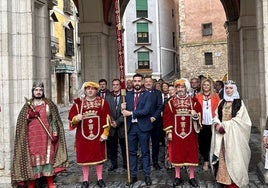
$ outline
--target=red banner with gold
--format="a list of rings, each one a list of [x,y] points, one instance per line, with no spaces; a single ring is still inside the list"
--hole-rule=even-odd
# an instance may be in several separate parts
[[[114,0],[114,5],[115,19],[116,33],[116,37],[118,53],[118,59],[120,75],[121,87],[121,89],[125,89],[126,88],[125,83],[125,74],[124,57],[123,41],[122,36],[122,25],[121,20],[120,7],[119,0]]]

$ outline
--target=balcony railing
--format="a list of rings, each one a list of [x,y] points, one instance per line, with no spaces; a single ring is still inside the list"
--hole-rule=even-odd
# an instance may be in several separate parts
[[[64,13],[71,15],[73,14],[73,5],[72,5],[70,0],[64,0],[64,8],[63,9]]]
[[[60,52],[59,51],[59,39],[57,37],[51,36],[51,53],[52,57],[54,57],[56,53]]]
[[[148,37],[141,38],[143,37],[139,38],[138,39],[136,32],[134,35],[136,41],[135,41],[137,46],[139,44],[143,44],[150,45],[152,42],[152,35],[150,32],[148,36]]]

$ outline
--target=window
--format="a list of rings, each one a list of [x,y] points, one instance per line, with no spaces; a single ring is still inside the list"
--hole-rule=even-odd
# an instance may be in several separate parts
[[[149,38],[148,27],[148,23],[137,23],[137,43],[149,43]]]
[[[64,0],[64,9],[63,7],[64,13],[71,15],[73,14],[72,7],[73,9],[71,2],[71,0]]]
[[[210,52],[206,52],[205,54],[204,52],[205,58],[205,65],[213,65],[213,60],[212,53]]]
[[[147,0],[136,0],[136,17],[138,18],[142,17],[147,18],[148,16],[148,7]]]
[[[71,22],[68,26],[70,27],[68,28],[69,27],[65,27],[65,49],[66,47],[65,54],[67,56],[74,56],[74,38],[73,33],[74,27],[73,29]]]
[[[138,69],[149,69],[150,65],[149,67],[149,52],[138,52]]]
[[[202,30],[203,36],[208,36],[212,35],[212,23],[205,23],[207,24],[202,24]]]

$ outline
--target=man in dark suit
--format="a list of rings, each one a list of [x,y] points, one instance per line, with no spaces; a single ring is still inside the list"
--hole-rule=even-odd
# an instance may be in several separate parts
[[[99,96],[105,99],[106,99],[106,97],[110,92],[108,88],[107,87],[107,80],[105,79],[100,79],[99,82],[99,92],[98,90],[97,96]]]
[[[112,122],[111,123],[111,127],[109,132],[109,136],[107,142],[107,150],[109,158],[111,162],[111,165],[108,171],[112,171],[118,168],[117,158],[118,152],[118,140],[120,145],[123,162],[123,168],[127,169],[126,168],[126,146],[125,142],[124,125],[124,119],[122,114],[121,113],[121,103],[123,102],[123,98],[121,95],[120,79],[114,79],[112,82],[112,90],[110,94],[106,95],[106,99],[108,103],[109,103]]]
[[[216,91],[219,95],[220,99],[224,98],[223,97],[224,88],[223,90],[224,86],[224,85],[223,81],[219,80],[218,79],[215,83],[215,89]]]
[[[152,80],[151,76],[145,76],[144,80],[144,84],[145,90],[147,90],[150,94],[150,96],[152,103],[150,110],[150,119],[153,126],[152,130],[150,131],[152,147],[152,155],[153,167],[157,170],[161,169],[161,168],[158,162],[159,150],[159,144],[161,133],[163,129],[162,122],[161,114],[163,107],[163,102],[162,95],[161,91],[157,90],[158,89],[153,88],[153,78]]]
[[[150,110],[152,103],[151,104],[150,93],[147,91],[143,90],[143,76],[140,74],[135,74],[133,77],[133,82],[134,90],[130,92],[127,92],[126,99],[126,103],[122,103],[122,111],[123,115],[127,117],[128,140],[130,165],[130,172],[131,180],[130,184],[134,184],[137,180],[138,164],[138,158],[137,154],[139,145],[141,149],[142,157],[143,170],[145,177],[145,184],[149,187],[152,183],[150,176],[151,171],[150,170],[150,152],[149,148],[150,136],[150,131],[152,128],[152,124],[150,120]]]

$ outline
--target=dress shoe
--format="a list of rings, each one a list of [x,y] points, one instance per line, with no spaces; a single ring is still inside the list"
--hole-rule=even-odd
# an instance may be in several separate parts
[[[154,169],[157,170],[158,170],[162,169],[160,165],[156,162],[156,163],[153,164]]]
[[[189,180],[190,185],[193,187],[198,187],[198,184],[195,178],[193,178]]]
[[[179,186],[179,185],[183,183],[184,182],[180,179],[182,178],[175,178],[174,182],[173,183],[173,187]]]
[[[145,176],[145,182],[146,186],[148,186],[152,185],[152,181],[150,177],[151,176]]]
[[[126,182],[128,183],[125,185],[129,186],[136,183],[138,181],[136,176],[133,177],[132,176],[130,182]]]
[[[113,165],[109,167],[108,171],[112,171],[118,168],[118,166]]]
[[[101,188],[107,187],[106,186],[103,180],[101,179],[97,181],[97,185]]]
[[[89,186],[89,185],[88,181],[83,181],[82,184],[81,188],[88,188]]]

